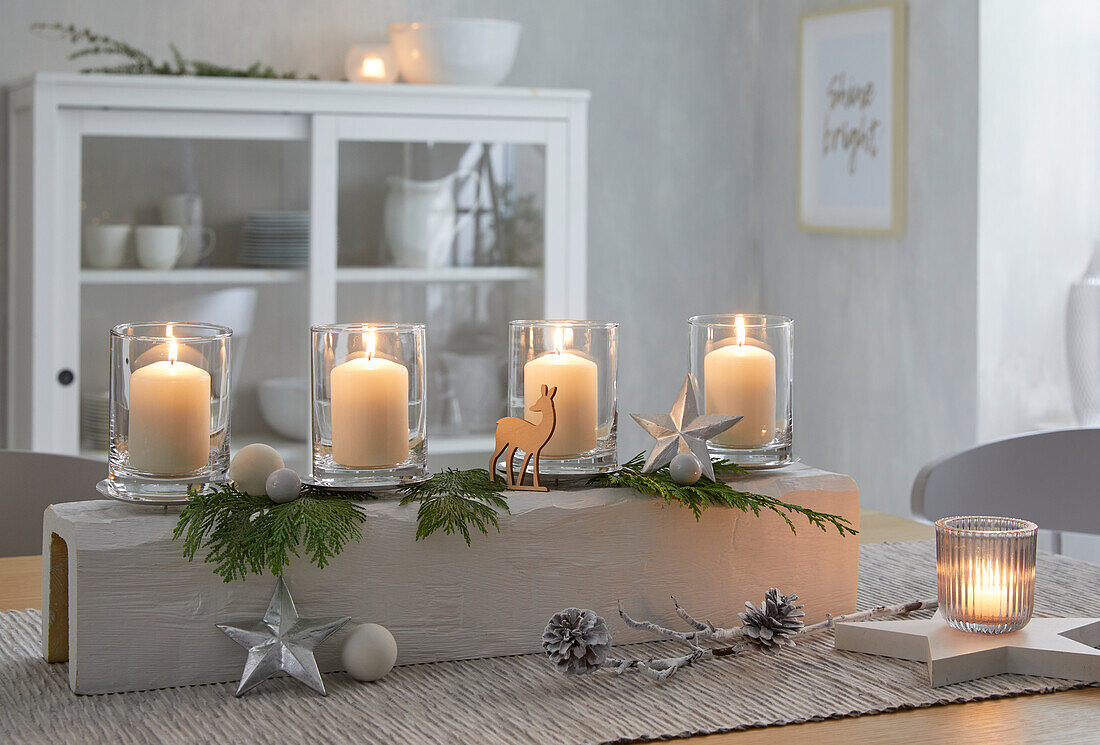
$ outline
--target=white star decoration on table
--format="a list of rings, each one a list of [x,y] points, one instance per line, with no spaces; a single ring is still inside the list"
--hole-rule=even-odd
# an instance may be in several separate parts
[[[632,414],[633,419],[657,441],[648,455],[643,472],[650,473],[670,463],[674,456],[681,452],[692,452],[700,462],[703,475],[713,481],[715,477],[706,441],[712,437],[731,428],[741,420],[743,416],[709,415],[699,415],[696,384],[693,377],[689,372],[669,414]]]
[[[239,696],[279,672],[285,672],[323,695],[327,695],[313,652],[318,645],[348,621],[351,617],[300,618],[284,580],[280,577],[264,617],[260,620],[240,625],[216,624],[218,628],[243,647],[248,648],[248,655],[239,685],[234,695]]]
[[[1100,643],[1100,618],[1034,618],[1020,631],[1002,634],[968,633],[949,627],[938,611],[931,619],[848,623],[837,623],[835,645],[838,649],[927,662],[930,684],[936,687],[1004,673],[1014,673],[1100,683],[1100,650],[1093,648]]]

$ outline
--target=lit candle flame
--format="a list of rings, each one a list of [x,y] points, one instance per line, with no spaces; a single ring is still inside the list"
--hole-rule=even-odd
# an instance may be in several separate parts
[[[372,359],[376,348],[376,332],[372,329],[363,332],[362,337],[363,345],[367,355],[368,360]]]
[[[178,345],[174,338],[172,324],[168,324],[166,327],[166,334],[169,340],[168,347],[168,356],[170,364],[172,364],[177,360],[178,354]]]
[[[739,314],[735,318],[735,324],[736,342],[738,346],[744,346],[746,338],[744,316]]]
[[[361,68],[363,76],[369,78],[384,79],[386,76],[385,62],[380,58],[376,57],[368,57],[363,59]]]
[[[562,354],[567,346],[571,346],[573,339],[573,334],[572,329],[563,326],[559,326],[555,328],[553,340],[555,354]]]

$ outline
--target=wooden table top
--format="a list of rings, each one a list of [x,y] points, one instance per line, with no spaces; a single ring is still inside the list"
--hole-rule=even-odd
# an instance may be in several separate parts
[[[998,744],[1040,742],[1046,745],[1059,745],[1067,743],[1094,743],[1100,741],[1100,689],[1095,687],[1051,694],[1024,696],[858,717],[689,738],[690,742],[703,745],[796,745],[803,743],[818,745],[850,745],[854,743],[875,743],[935,745],[961,742]],[[0,558],[0,611],[41,607],[41,556]],[[860,543],[932,539],[935,534],[932,526],[870,510],[861,510]]]

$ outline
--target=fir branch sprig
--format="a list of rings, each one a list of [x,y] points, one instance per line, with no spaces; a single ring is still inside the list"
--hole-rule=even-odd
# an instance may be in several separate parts
[[[173,533],[173,539],[183,538],[184,555],[190,562],[201,548],[207,550],[204,561],[215,565],[214,571],[226,582],[245,578],[248,573],[261,574],[266,570],[279,576],[302,547],[308,559],[319,568],[324,568],[349,542],[361,540],[360,526],[366,515],[356,500],[372,496],[365,493],[350,495],[333,495],[306,485],[296,500],[283,504],[273,502],[265,496],[251,496],[241,491],[233,484],[218,485],[209,493],[201,494],[191,491]]]
[[[488,471],[481,469],[464,470],[447,469],[434,475],[426,481],[402,489],[402,505],[418,502],[416,539],[421,540],[441,529],[448,535],[458,532],[462,535],[467,545],[471,545],[471,529],[476,529],[486,536],[490,525],[499,532],[500,528],[497,518],[497,510],[508,511],[507,501],[501,495],[505,488],[502,483],[490,480]]]
[[[247,68],[237,68],[185,58],[173,43],[169,45],[172,55],[172,61],[157,62],[147,53],[123,41],[69,24],[57,22],[35,22],[30,27],[32,32],[53,34],[62,39],[67,38],[73,45],[83,45],[68,56],[69,61],[84,58],[121,57],[126,61],[92,67],[81,68],[81,73],[134,74],[178,76],[190,75],[197,76],[261,78],[272,79],[300,79],[296,71],[281,73],[257,61]],[[302,78],[316,80],[317,75],[306,75]]]
[[[279,576],[303,547],[308,560],[322,569],[351,541],[359,541],[366,514],[358,500],[377,498],[371,492],[333,493],[314,486],[304,486],[297,500],[280,505],[263,496],[249,496],[232,484],[224,484],[203,495],[192,492],[173,532],[173,539],[183,539],[184,554],[189,561],[202,549],[206,550],[205,562],[215,564],[215,573],[227,582],[268,571]],[[831,524],[842,535],[858,533],[846,518],[787,503],[769,496],[740,491],[721,481],[721,477],[747,473],[728,460],[713,463],[719,481],[702,480],[690,486],[673,482],[667,468],[643,474],[644,457],[641,453],[624,464],[619,471],[594,477],[588,484],[595,487],[628,487],[655,498],[687,506],[698,518],[707,507],[720,506],[760,515],[765,509],[777,513],[795,533],[795,526],[789,515],[798,513],[823,531]],[[416,540],[424,539],[441,530],[448,535],[459,533],[469,546],[475,530],[487,536],[491,526],[499,533],[498,511],[508,512],[504,483],[491,481],[485,469],[446,469],[424,482],[401,488],[401,506],[418,503]]]
[[[797,532],[789,514],[803,515],[808,522],[825,532],[830,524],[842,535],[859,533],[847,519],[839,515],[818,512],[808,508],[785,502],[770,496],[737,490],[724,481],[723,477],[748,474],[745,469],[728,460],[713,460],[716,482],[703,478],[690,486],[673,482],[667,466],[652,473],[643,473],[645,453],[637,455],[622,465],[619,471],[596,476],[589,481],[590,486],[627,487],[670,503],[678,503],[692,510],[698,520],[704,509],[713,506],[721,506],[753,513],[758,518],[762,510],[769,510],[780,516],[792,531]]]

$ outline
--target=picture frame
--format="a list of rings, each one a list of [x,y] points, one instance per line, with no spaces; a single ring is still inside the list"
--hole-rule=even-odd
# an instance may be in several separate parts
[[[906,98],[906,4],[899,1],[855,6],[800,15],[799,44],[799,98],[797,204],[798,227],[805,231],[897,236],[905,230]]]

